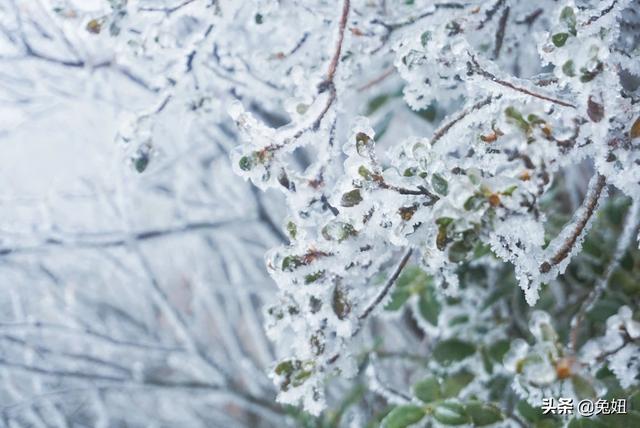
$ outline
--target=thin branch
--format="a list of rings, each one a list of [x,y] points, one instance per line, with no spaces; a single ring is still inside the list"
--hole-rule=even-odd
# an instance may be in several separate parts
[[[498,59],[500,55],[500,52],[502,48],[506,31],[506,27],[508,22],[508,18],[510,13],[510,7],[505,7],[504,11],[499,20],[498,29],[496,33],[496,40],[495,44],[494,55],[493,54],[494,59]]]
[[[367,90],[383,81],[390,76],[395,72],[395,67],[390,67],[390,68],[385,71],[385,72],[361,86],[357,88],[357,92],[362,92]]]
[[[399,262],[394,271],[387,281],[384,286],[375,297],[358,317],[358,320],[361,321],[353,333],[352,337],[358,334],[362,326],[362,323],[384,299],[386,297],[398,278],[412,255],[413,249],[409,248],[405,253]],[[327,360],[327,364],[332,364],[336,362],[340,356],[340,353],[336,353]]]
[[[347,20],[349,14],[350,8],[350,0],[344,0],[342,10],[339,26],[338,40],[336,44],[336,48],[328,69],[327,78],[327,82],[333,82],[340,58],[344,37]]]
[[[131,370],[121,365],[114,362],[95,357],[89,354],[77,353],[53,349],[49,347],[40,344],[32,343],[26,340],[7,334],[5,335],[0,335],[0,341],[5,341],[14,345],[31,350],[39,354],[46,354],[53,357],[57,355],[58,356],[81,361],[106,367],[110,369],[115,370],[128,375],[131,373]]]
[[[386,399],[392,402],[397,402],[394,404],[407,404],[411,402],[412,397],[388,385],[385,385],[378,376],[375,365],[376,357],[373,353],[370,358],[366,372],[370,380],[370,384],[372,388],[373,392],[377,392]]]
[[[588,26],[592,24],[612,11],[616,4],[617,4],[618,0],[613,0],[611,4],[600,12],[598,15],[591,16],[587,21],[582,24],[582,26]]]
[[[520,20],[516,20],[515,23],[518,24],[525,24],[529,26],[530,26],[544,13],[544,9],[540,8],[538,8],[531,13]]]
[[[489,97],[474,104],[470,107],[464,110],[452,119],[436,130],[431,139],[431,144],[432,146],[437,142],[455,125],[466,117],[473,112],[478,110],[490,104],[494,100],[490,95]]]
[[[599,279],[597,283],[581,305],[578,311],[571,321],[570,340],[571,348],[575,354],[577,350],[578,335],[580,327],[588,311],[592,308],[594,304],[604,292],[611,277],[619,265],[620,261],[631,244],[640,223],[640,202],[635,199],[626,216],[625,225],[619,239],[614,253],[608,265],[604,275]]]
[[[280,143],[267,146],[265,150],[270,152],[274,152],[286,146],[290,143],[298,139],[307,132],[312,130],[315,131],[319,128],[322,121],[329,111],[337,98],[337,94],[334,82],[335,77],[338,67],[344,39],[345,30],[350,9],[350,0],[344,0],[339,26],[338,39],[335,50],[329,65],[326,79],[319,85],[318,90],[319,94],[329,91],[329,95],[325,104],[319,114],[311,124],[300,129],[291,136]]]
[[[587,224],[594,214],[597,207],[604,188],[606,184],[606,178],[602,175],[598,173],[594,183],[591,188],[583,203],[580,216],[575,223],[571,225],[574,229],[565,241],[551,258],[540,265],[539,269],[541,273],[548,273],[552,267],[559,264],[569,256],[577,241],[582,235]]]
[[[26,330],[26,334],[37,332],[40,337],[47,331],[50,330],[73,335],[89,337],[94,339],[103,341],[115,346],[137,349],[144,352],[184,352],[184,348],[170,347],[165,347],[158,345],[139,343],[116,339],[105,334],[85,328],[77,328],[60,324],[52,324],[37,321],[33,322],[11,323],[0,323],[0,331],[6,329],[14,332],[17,330]],[[105,346],[101,342],[98,346]],[[28,330],[35,330],[31,332]]]
[[[134,241],[142,241],[158,239],[172,235],[217,229],[223,227],[229,226],[238,222],[238,219],[232,220],[225,220],[217,222],[202,222],[190,223],[180,226],[171,227],[166,229],[154,229],[143,231],[135,232],[122,238],[116,238],[101,240],[93,240],[81,235],[72,239],[48,238],[40,245],[27,247],[4,248],[0,247],[0,257],[4,256],[41,251],[51,247],[95,248],[109,248],[125,246]]]
[[[387,295],[393,286],[411,257],[413,251],[410,247],[405,253],[396,267],[394,271],[378,294],[374,299],[367,307],[358,317],[359,320],[363,320],[367,318],[371,313],[383,300]]]
[[[472,54],[469,52],[470,60],[467,64],[469,69],[469,73],[471,74],[475,73],[497,84],[528,95],[562,106],[576,109],[574,104],[542,94],[533,91],[529,89],[518,86],[508,81],[499,78],[495,75],[483,69]]]
[[[492,7],[487,10],[485,14],[485,18],[481,21],[477,28],[477,30],[481,30],[494,16],[501,7],[504,6],[505,0],[497,0]]]
[[[276,238],[282,243],[285,243],[289,241],[288,237],[282,230],[274,221],[271,217],[265,206],[264,202],[258,189],[251,185],[251,190],[254,196],[257,208],[258,214],[259,219],[264,223],[267,228],[273,235]]]
[[[370,23],[380,25],[385,29],[385,33],[381,38],[381,44],[369,53],[374,54],[379,52],[387,43],[390,39],[393,32],[399,29],[413,24],[424,18],[434,15],[440,9],[464,9],[466,5],[459,3],[449,2],[451,3],[438,3],[434,4],[435,10],[430,10],[419,15],[410,18],[404,21],[393,23],[387,23],[377,19],[372,20]]]

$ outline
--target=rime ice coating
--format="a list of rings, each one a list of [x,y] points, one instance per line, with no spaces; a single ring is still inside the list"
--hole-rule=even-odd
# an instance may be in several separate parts
[[[351,52],[314,89],[295,78],[306,99],[288,125],[278,129],[267,126],[236,103],[229,108],[245,142],[232,157],[237,172],[262,188],[278,188],[287,199],[290,243],[270,250],[266,263],[280,290],[280,304],[270,310],[269,330],[273,338],[291,352],[276,365],[274,377],[285,403],[302,402],[314,415],[324,407],[321,378],[332,372],[351,373],[349,347],[363,322],[360,315],[373,294],[371,281],[403,247],[414,248],[421,265],[444,294],[455,295],[459,292],[458,266],[487,247],[499,258],[514,265],[517,279],[530,306],[538,302],[541,286],[561,275],[580,248],[610,184],[636,200],[640,197],[639,141],[628,132],[639,112],[631,97],[621,97],[620,70],[637,75],[637,66],[620,54],[630,47],[615,23],[631,1],[618,1],[609,9],[606,2],[581,9],[572,2],[536,2],[535,6],[550,9],[549,22],[531,36],[503,35],[492,51],[483,45],[488,4],[478,1],[455,9],[433,5],[418,16],[382,23],[353,14],[348,18],[359,31],[382,31],[382,40],[394,50],[394,67],[404,81],[403,98],[411,109],[420,110],[438,104],[447,113],[432,134],[408,137],[385,149],[376,142],[376,133],[368,118],[352,115],[347,111],[354,73],[369,61],[356,37],[337,37],[337,52]],[[545,218],[539,202],[548,194],[559,171],[587,160],[596,166],[582,205],[556,238],[545,238]],[[548,338],[538,338],[540,361],[518,376],[518,389],[533,402],[541,401],[530,384],[548,384],[556,375],[544,352],[553,350]],[[315,157],[302,173],[291,161],[291,152],[300,147],[311,149]],[[531,5],[514,1],[510,13],[521,26],[532,16]],[[336,30],[350,4],[343,3],[342,13],[330,21]],[[546,66],[552,73],[535,75]],[[305,74],[297,67],[294,76]]]

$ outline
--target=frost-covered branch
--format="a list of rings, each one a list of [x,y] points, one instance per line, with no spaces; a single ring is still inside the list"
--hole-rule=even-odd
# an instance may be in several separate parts
[[[591,185],[580,210],[577,219],[569,225],[571,231],[566,233],[562,231],[563,242],[548,261],[543,262],[540,266],[541,273],[547,273],[555,266],[559,264],[569,256],[574,249],[577,241],[582,237],[586,227],[594,214],[600,202],[601,197],[606,184],[606,178],[602,175],[598,174]]]

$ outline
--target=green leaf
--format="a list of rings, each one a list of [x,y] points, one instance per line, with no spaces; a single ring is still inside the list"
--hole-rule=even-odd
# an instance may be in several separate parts
[[[450,246],[449,251],[449,260],[453,263],[458,263],[466,260],[468,253],[473,248],[462,241],[456,241]]]
[[[518,186],[517,185],[513,185],[501,192],[502,195],[508,196],[512,196],[515,190],[517,190]]]
[[[304,280],[305,280],[305,284],[310,284],[316,281],[324,276],[324,270],[322,270],[314,273],[305,275]]]
[[[486,200],[483,196],[477,195],[473,195],[466,200],[463,206],[466,211],[474,211],[481,207],[481,206]]]
[[[490,346],[488,350],[489,355],[493,359],[498,362],[502,362],[504,356],[508,351],[510,347],[510,341],[505,339],[506,340],[500,340]]]
[[[462,361],[475,353],[475,346],[471,343],[455,339],[449,339],[438,343],[433,350],[433,357],[440,363],[444,365],[448,365],[454,362]]]
[[[577,22],[575,14],[573,8],[566,6],[561,12],[560,21],[566,25],[569,30],[569,32],[575,36],[577,34],[576,27]]]
[[[329,241],[336,240],[334,241],[342,242],[349,238],[357,235],[357,232],[351,224],[339,221],[332,221],[323,227],[321,231],[323,238]]]
[[[555,419],[551,418],[548,418],[537,421],[534,425],[534,428],[561,428],[563,425],[563,423]]]
[[[292,239],[296,239],[297,233],[297,227],[295,223],[291,221],[290,220],[287,224],[287,231],[289,235]]]
[[[557,33],[552,36],[552,40],[553,44],[557,47],[561,47],[564,46],[569,37],[569,33]]]
[[[449,398],[456,397],[460,392],[466,386],[473,381],[474,377],[472,373],[465,370],[460,371],[460,372],[450,375],[444,379],[441,386],[442,396],[445,398]]]
[[[391,97],[389,94],[381,94],[371,99],[368,104],[367,109],[366,115],[368,116],[374,113],[379,109],[385,104],[388,102]]]
[[[417,398],[426,403],[430,403],[437,400],[441,399],[441,393],[440,384],[437,378],[433,377],[429,377],[419,382],[414,385],[414,394]]]
[[[150,161],[149,156],[145,154],[141,154],[135,159],[134,164],[135,168],[138,173],[141,173],[145,171],[148,166]]]
[[[489,399],[494,400],[500,400],[504,398],[507,392],[510,387],[511,378],[505,375],[497,375],[489,380],[487,385],[489,390]]]
[[[428,43],[432,38],[432,35],[430,31],[426,31],[422,33],[421,38],[421,43],[423,47],[426,47]]]
[[[448,183],[446,179],[445,179],[440,175],[436,173],[435,172],[432,176],[431,184],[432,184],[434,190],[438,193],[444,196],[448,195]]]
[[[571,379],[572,385],[575,392],[578,398],[583,399],[592,399],[597,397],[597,394],[592,384],[586,379],[578,375],[574,375]]]
[[[367,134],[359,131],[356,135],[356,148],[358,153],[362,156],[368,156],[368,151],[371,147],[371,138]]]
[[[412,112],[422,119],[430,123],[435,121],[437,116],[438,111],[437,110],[436,103],[432,102],[430,105],[425,108],[415,111],[412,110]]]
[[[541,409],[533,407],[527,402],[524,400],[522,400],[517,403],[516,407],[521,416],[530,422],[534,422],[538,421],[543,418],[543,414]]]
[[[461,314],[454,317],[450,319],[449,324],[449,326],[453,326],[463,324],[469,321],[469,316],[465,314]]]
[[[294,366],[292,361],[290,360],[285,360],[277,365],[274,370],[276,374],[281,375],[285,374],[289,374],[294,370]]]
[[[303,261],[300,257],[292,255],[285,257],[282,262],[282,270],[291,272],[295,269],[303,265]]]
[[[342,287],[338,285],[334,289],[332,304],[334,312],[339,319],[344,319],[350,313],[351,309],[351,305],[349,301],[345,291]]]
[[[437,326],[438,322],[438,318],[441,310],[441,306],[437,299],[436,294],[432,287],[426,287],[422,294],[420,296],[418,303],[418,307],[420,315],[427,321],[432,325]]]
[[[435,220],[435,223],[440,226],[446,227],[450,225],[454,220],[453,218],[449,217],[440,217]]]
[[[254,163],[251,158],[247,156],[243,156],[239,161],[239,166],[241,170],[246,171],[247,171],[251,170],[254,165]]]
[[[563,64],[562,69],[563,73],[568,76],[571,77],[575,77],[575,66],[573,61],[572,60],[568,60]]]
[[[358,170],[358,174],[367,181],[371,181],[372,177],[372,173],[363,165],[361,165]]]
[[[624,428],[636,428],[640,427],[640,412],[636,411],[630,411],[628,409],[626,414],[611,414],[601,418],[605,422],[607,427]]]
[[[420,291],[428,284],[429,278],[427,274],[423,270],[416,266],[405,268],[405,269],[400,277],[398,278],[396,288],[406,288],[411,289],[414,291]]]
[[[607,428],[607,425],[602,422],[598,419],[594,418],[586,418],[575,418],[570,421],[567,428]]]
[[[390,302],[385,306],[385,310],[392,311],[399,310],[413,294],[421,293],[427,286],[429,281],[429,277],[423,270],[416,266],[412,266],[405,269],[402,274],[398,279],[392,294]]]
[[[374,130],[377,140],[380,141],[386,132],[394,116],[394,111],[392,110],[385,114],[382,119],[375,123]]]
[[[487,348],[482,346],[479,350],[484,368],[487,373],[492,374],[493,372],[493,363],[488,354]]]
[[[503,416],[499,409],[495,406],[477,401],[471,401],[466,404],[466,410],[473,422],[474,426],[486,426],[497,422],[503,420]]]
[[[447,232],[447,226],[441,225],[438,228],[438,233],[436,237],[436,246],[440,251],[444,251],[446,247],[448,241]]]
[[[469,423],[470,419],[463,405],[457,402],[444,402],[435,406],[433,417],[439,422],[445,425],[461,425]]]
[[[505,115],[514,122],[525,134],[529,134],[531,131],[531,127],[530,125],[518,110],[511,106],[505,109]]]
[[[405,428],[420,421],[425,416],[425,411],[421,407],[413,405],[407,405],[394,408],[383,420],[381,426],[385,428]]]
[[[401,308],[411,296],[411,292],[409,290],[396,288],[393,292],[390,300],[384,308],[385,310],[390,311],[395,311]]]
[[[616,313],[622,304],[618,301],[613,299],[609,299],[605,298],[600,300],[595,303],[590,311],[586,315],[587,319],[595,323],[605,323],[607,319]]]
[[[412,168],[408,168],[403,172],[403,176],[406,177],[411,177],[415,176],[417,169],[414,167],[410,167]]]
[[[344,207],[352,207],[357,205],[362,201],[362,197],[359,189],[354,189],[342,195],[341,204]]]

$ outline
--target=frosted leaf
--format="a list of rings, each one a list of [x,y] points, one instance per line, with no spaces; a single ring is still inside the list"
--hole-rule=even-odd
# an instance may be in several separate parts
[[[615,375],[623,388],[629,388],[640,383],[640,346],[630,343],[625,346],[614,354],[608,358],[609,367]]]

